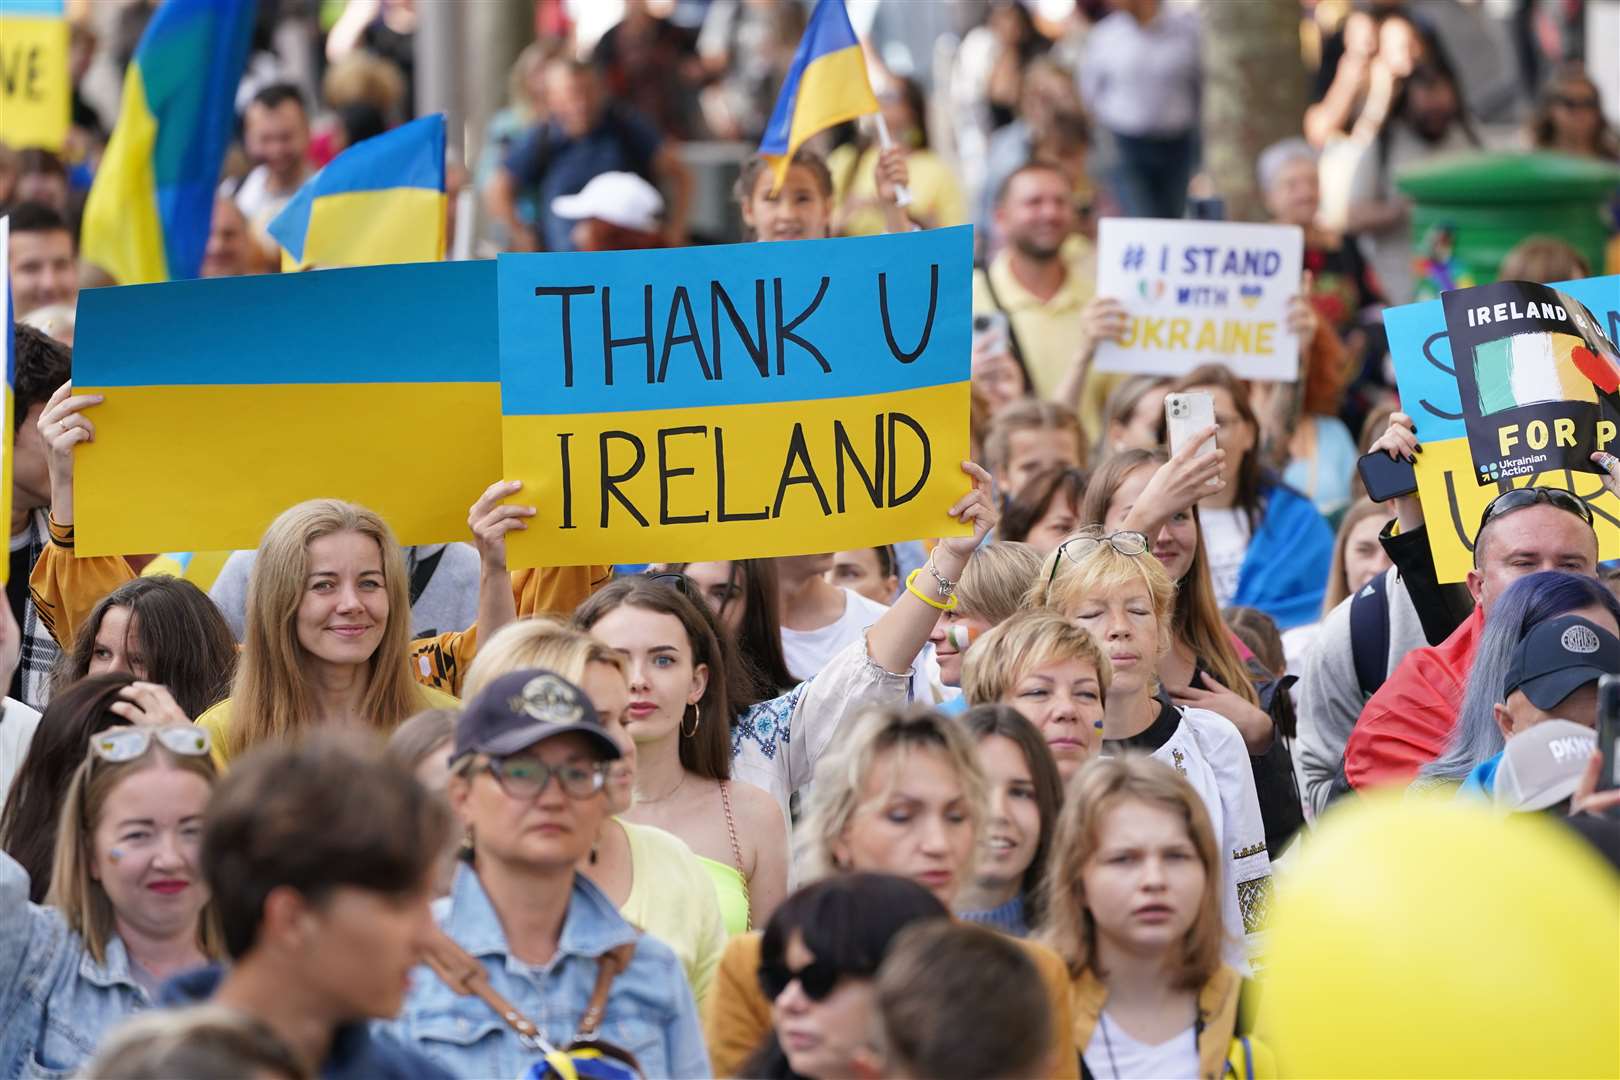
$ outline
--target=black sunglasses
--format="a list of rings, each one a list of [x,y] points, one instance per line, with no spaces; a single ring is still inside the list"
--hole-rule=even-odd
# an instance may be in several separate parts
[[[784,963],[762,963],[758,972],[759,985],[767,1000],[772,1002],[783,993],[792,982],[797,981],[803,993],[812,1001],[819,1002],[824,1000],[833,992],[844,973],[831,964],[816,961],[796,971],[788,968]]]
[[[644,575],[647,579],[670,587],[689,599],[701,599],[696,589],[695,583],[683,573],[673,572],[663,572],[655,573],[649,572]]]
[[[1481,531],[1493,520],[1507,513],[1533,505],[1546,504],[1581,517],[1589,526],[1594,524],[1593,514],[1589,506],[1581,499],[1562,489],[1535,486],[1514,489],[1499,495],[1488,504],[1482,514],[1480,526]]]

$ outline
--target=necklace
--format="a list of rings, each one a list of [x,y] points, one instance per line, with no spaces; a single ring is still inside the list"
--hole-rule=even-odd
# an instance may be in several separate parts
[[[675,786],[665,794],[656,798],[636,798],[635,803],[643,805],[660,803],[673,797],[681,789],[688,774],[683,767],[680,778]]]
[[[1104,1039],[1105,1049],[1109,1060],[1110,1070],[1115,1080],[1124,1080],[1117,1063],[1108,1030],[1109,1022],[1105,1009],[1099,1013],[1099,1026]],[[1198,1034],[1197,1007],[1195,1003],[1192,1029],[1195,1060],[1198,1055],[1198,1047],[1197,1042]]]

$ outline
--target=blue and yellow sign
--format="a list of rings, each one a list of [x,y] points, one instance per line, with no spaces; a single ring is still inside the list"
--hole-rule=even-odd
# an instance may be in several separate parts
[[[525,483],[521,501],[537,505],[539,516],[509,541],[513,566],[745,558],[830,551],[924,536],[961,535],[966,530],[944,513],[970,486],[958,463],[968,458],[971,230],[963,227],[893,236],[616,253],[502,255],[498,267],[504,476]]]
[[[63,0],[0,0],[0,141],[15,149],[38,147],[58,152],[63,149],[71,117],[71,80],[69,70],[69,30]]]

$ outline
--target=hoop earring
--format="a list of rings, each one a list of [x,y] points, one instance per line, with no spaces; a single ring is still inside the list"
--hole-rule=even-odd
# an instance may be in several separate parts
[[[681,733],[683,737],[690,738],[694,737],[699,728],[701,720],[701,715],[700,708],[695,702],[692,707],[694,718],[690,731],[686,729],[684,723],[682,724]]]

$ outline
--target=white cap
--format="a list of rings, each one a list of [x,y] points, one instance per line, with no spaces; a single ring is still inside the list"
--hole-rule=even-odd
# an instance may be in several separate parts
[[[658,190],[641,177],[628,172],[607,172],[594,177],[577,194],[556,196],[551,203],[551,210],[559,217],[576,220],[595,218],[623,228],[656,233],[665,204]]]
[[[1562,719],[1548,719],[1507,740],[1494,780],[1494,800],[1499,808],[1510,811],[1537,811],[1560,802],[1573,794],[1596,746],[1596,734],[1593,729]]]

